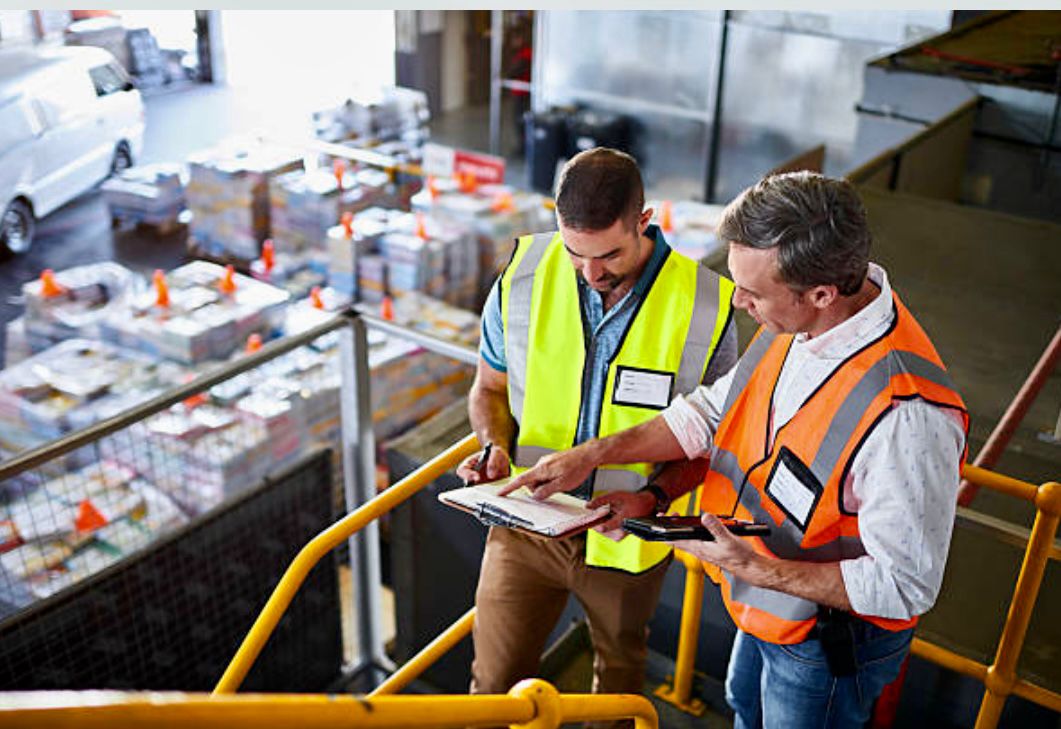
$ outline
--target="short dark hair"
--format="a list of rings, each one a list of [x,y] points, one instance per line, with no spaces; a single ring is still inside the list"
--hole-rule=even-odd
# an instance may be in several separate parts
[[[564,225],[575,230],[596,231],[607,229],[620,219],[626,221],[630,228],[634,228],[644,206],[644,193],[641,175],[636,162],[630,155],[614,149],[598,147],[579,153],[564,165],[557,187],[556,206],[558,216]]]
[[[724,241],[761,249],[778,248],[777,262],[782,281],[794,288],[806,289],[818,285],[835,285],[841,295],[852,295],[859,290],[867,273],[871,238],[864,207],[853,185],[847,181],[809,172],[795,172],[769,176],[744,191],[723,211],[717,230],[718,236]]]

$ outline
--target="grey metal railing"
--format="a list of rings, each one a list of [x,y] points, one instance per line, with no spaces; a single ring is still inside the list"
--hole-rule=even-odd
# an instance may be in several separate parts
[[[0,464],[0,483],[24,473],[123,430],[234,377],[257,368],[333,332],[339,331],[339,359],[341,371],[340,410],[342,423],[341,448],[346,509],[352,511],[375,496],[375,455],[367,333],[370,328],[410,341],[430,351],[470,364],[477,362],[477,352],[421,331],[350,308],[303,332],[272,341],[257,351],[225,364],[120,413],[15,456]],[[378,525],[374,521],[350,541],[350,561],[355,592],[355,625],[358,646],[352,670],[378,669],[389,672],[395,668],[384,652],[381,607],[381,578]]]

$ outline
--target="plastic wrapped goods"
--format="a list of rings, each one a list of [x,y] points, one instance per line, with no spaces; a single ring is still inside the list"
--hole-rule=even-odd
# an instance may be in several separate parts
[[[373,206],[397,206],[397,200],[389,177],[385,172],[373,169],[349,170],[340,173],[340,179],[330,170],[317,169],[310,171],[289,173],[278,177],[270,187],[272,239],[277,253],[300,253],[311,249],[324,250],[328,230],[339,222],[344,212],[356,213]]]
[[[182,165],[170,164],[154,164],[134,167],[106,180],[101,186],[103,197],[109,208],[112,219],[140,223],[146,223],[160,227],[176,223],[178,217],[185,207],[185,188],[188,178],[187,168]]]
[[[249,335],[255,333],[267,335],[282,323],[284,307],[291,297],[286,291],[249,277],[227,271],[224,267],[201,261],[194,261],[172,271],[134,302],[131,311],[108,318],[102,328],[102,337],[123,347],[139,349],[162,358],[190,364],[226,357],[243,345]],[[160,303],[162,285],[166,288],[165,302]]]
[[[189,241],[206,254],[219,257],[228,256],[247,261],[259,256],[261,242],[270,237],[270,186],[277,177],[302,168],[302,159],[285,148],[276,148],[260,143],[235,141],[189,156],[189,180],[186,190],[187,205],[193,214]]]
[[[101,338],[101,322],[116,312],[125,310],[136,295],[144,290],[144,280],[121,265],[111,262],[101,262],[56,271],[44,270],[38,278],[22,284],[22,293],[26,307],[23,322],[23,334],[31,351],[38,352],[61,341],[75,337]]]

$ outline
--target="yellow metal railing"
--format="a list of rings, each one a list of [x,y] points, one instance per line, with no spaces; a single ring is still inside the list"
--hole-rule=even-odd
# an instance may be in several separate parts
[[[389,488],[318,535],[301,550],[287,569],[212,693],[217,695],[234,693],[239,687],[301,585],[312,568],[329,552],[339,546],[367,524],[396,507],[479,448],[475,435],[469,435],[411,474]]]
[[[476,609],[472,607],[448,628],[371,692],[368,696],[377,696],[397,693],[418,677],[441,657],[470,633],[473,627]]]
[[[976,679],[986,685],[975,729],[992,729],[997,725],[1007,697],[1013,694],[1061,713],[1061,695],[1019,678],[1016,674],[1017,665],[1048,561],[1055,554],[1053,549],[1061,515],[1061,484],[1052,482],[1038,486],[967,464],[962,470],[962,477],[970,483],[1034,503],[1037,513],[1026,547],[1019,575],[993,663],[988,666],[916,637],[912,645],[912,653],[948,669]],[[661,686],[655,695],[683,710],[695,714],[703,713],[702,704],[691,696],[697,642],[701,616],[704,574],[701,563],[686,553],[676,552],[687,569],[686,589],[673,684]]]
[[[251,694],[225,695],[107,691],[6,693],[0,706],[0,725],[10,729],[74,729],[152,728],[239,729],[243,727],[279,729],[333,729],[354,727],[380,729],[439,729],[443,727],[508,725],[520,729],[553,729],[563,722],[634,719],[636,729],[656,729],[658,722],[654,708],[643,695],[559,694],[551,684],[534,678],[517,684],[507,695],[451,696],[379,696]]]

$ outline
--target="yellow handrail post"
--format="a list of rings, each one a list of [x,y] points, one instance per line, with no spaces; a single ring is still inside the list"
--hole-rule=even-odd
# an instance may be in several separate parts
[[[234,693],[239,687],[308,573],[325,555],[367,524],[401,503],[478,449],[478,441],[474,435],[469,435],[411,474],[378,495],[319,534],[302,549],[289,566],[239,648],[214,690],[214,695]]]
[[[704,702],[692,696],[692,685],[699,633],[704,587],[704,570],[699,560],[685,552],[675,550],[676,555],[686,568],[686,578],[678,647],[675,662],[675,669],[671,686],[665,683],[659,686],[654,693],[657,697],[694,716],[702,716],[706,710]]]
[[[1016,668],[1049,557],[1049,553],[1061,520],[1061,483],[1051,482],[1040,486],[1035,500],[1037,512],[994,662],[987,671],[984,696],[976,722],[976,729],[993,729],[999,721],[1006,699],[1016,684]]]
[[[472,631],[476,609],[472,607],[466,613],[432,641],[369,694],[370,697],[397,693],[414,680]]]

